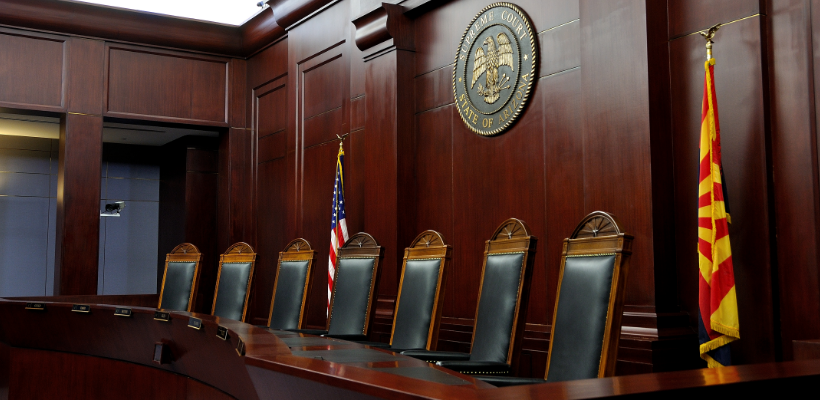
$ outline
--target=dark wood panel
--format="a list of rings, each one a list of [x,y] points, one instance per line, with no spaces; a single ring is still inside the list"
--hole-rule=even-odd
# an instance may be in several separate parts
[[[720,31],[720,44],[715,45],[715,80],[722,139],[722,157],[732,221],[730,232],[739,310],[744,339],[732,345],[736,349],[734,361],[738,363],[755,363],[775,360],[775,329],[773,312],[771,254],[770,244],[774,238],[770,236],[766,149],[764,126],[764,98],[759,17],[724,26]],[[704,74],[703,64],[705,51],[702,37],[688,36],[670,42],[670,54],[674,145],[676,222],[678,299],[690,316],[690,324],[695,327],[698,314],[698,277],[689,266],[698,265],[697,253],[691,243],[697,236],[698,178],[701,108]]]
[[[641,0],[619,1],[596,0],[581,2],[581,50],[584,153],[585,211],[605,210],[617,216],[624,230],[635,236],[635,244],[625,296],[625,303],[631,305],[655,305],[654,238],[652,226],[652,166],[650,150],[649,85],[646,55],[630,52],[632,41],[623,41],[622,37],[647,38],[645,2]],[[615,25],[604,21],[619,21]]]
[[[59,146],[59,158],[57,200],[54,290],[54,295],[88,295],[97,293],[98,253],[100,188],[102,149],[102,117],[69,113],[62,119]]]
[[[584,201],[584,172],[579,168],[567,168],[567,166],[576,165],[584,156],[583,136],[578,134],[582,131],[581,70],[573,70],[539,80],[539,92],[543,98],[544,122],[544,139],[546,171],[546,197],[545,201],[546,225],[545,239],[541,241],[540,253],[544,253],[545,267],[545,282],[534,281],[532,286],[545,285],[542,297],[531,297],[530,308],[543,302],[544,324],[551,324],[553,315],[560,267],[560,259],[563,246],[563,239],[570,237],[578,222],[585,216]]]
[[[565,25],[554,28],[539,34],[539,59],[540,63],[539,70],[539,77],[566,70],[571,68],[580,66],[580,22],[576,20]]]
[[[66,38],[52,35],[39,35],[27,32],[5,29],[0,29],[0,65],[4,65],[0,72],[0,102],[23,108],[28,105],[35,106],[44,106],[60,108],[64,106],[64,90],[63,73],[66,56]]]
[[[286,85],[287,79],[284,77],[253,90],[255,102],[255,114],[257,119],[254,125],[260,139],[264,137],[284,130],[287,126],[287,87]]]
[[[806,1],[774,2],[769,14],[769,62],[775,65],[770,71],[771,134],[777,240],[777,262],[779,266],[780,313],[783,359],[792,359],[792,340],[820,338],[820,320],[803,316],[820,313],[820,292],[818,271],[820,234],[818,188],[818,169],[815,99],[811,89],[814,72],[810,70],[812,56],[810,3]]]
[[[312,272],[313,285],[307,299],[306,325],[325,327],[328,300],[327,295],[327,257],[330,246],[330,225],[331,219],[333,186],[335,177],[335,167],[338,145],[335,141],[303,150],[305,160],[299,186],[303,196],[298,211],[299,224],[295,236],[287,240],[297,237],[305,238],[317,252],[316,266]],[[349,230],[351,236],[357,232]],[[378,242],[380,237],[375,237]]]
[[[457,109],[453,106],[453,214],[456,237],[451,240],[454,247],[453,259],[462,260],[453,267],[453,281],[462,283],[455,288],[456,310],[452,317],[473,318],[477,301],[484,247],[484,242],[490,238],[498,224],[511,217],[526,221],[534,237],[546,238],[545,191],[545,165],[543,123],[543,97],[533,96],[529,105],[519,121],[505,134],[494,137],[482,137],[470,131],[459,115]],[[532,287],[530,294],[529,315],[527,321],[533,323],[546,323],[545,284],[545,252],[538,248],[535,256]]]
[[[230,126],[236,128],[245,128],[249,126],[248,109],[252,106],[247,102],[248,92],[247,80],[248,72],[248,64],[246,60],[231,59],[228,65],[228,89],[229,93],[228,102],[228,113]]]
[[[303,111],[302,118],[306,119],[328,111],[334,109],[341,107],[346,94],[344,92],[347,80],[345,76],[347,72],[341,54],[340,54],[319,64],[303,69],[302,74],[303,91],[301,95],[303,100]]]
[[[229,136],[230,170],[230,242],[234,243],[242,241],[250,244],[255,248],[255,233],[253,219],[253,200],[255,172],[255,162],[257,139],[254,131],[243,129],[230,129]],[[220,249],[220,254],[227,249]]]
[[[283,251],[288,242],[296,237],[285,228],[286,216],[288,212],[285,206],[285,200],[281,188],[285,186],[286,158],[279,158],[272,161],[262,162],[263,140],[285,135],[281,133],[260,140],[260,163],[258,167],[257,202],[260,212],[256,212],[256,220],[258,235],[257,247],[258,257],[255,269],[254,284],[254,297],[249,305],[249,321],[260,324],[266,325],[276,273],[279,252]],[[322,258],[314,269],[323,269]]]
[[[457,236],[453,223],[453,214],[455,206],[453,202],[453,155],[454,149],[452,143],[453,105],[434,109],[416,115],[416,170],[415,189],[418,195],[415,207],[415,231],[420,232],[430,229],[435,230],[442,234],[447,244],[453,243]],[[456,294],[462,282],[449,277],[444,288],[443,315],[454,315],[456,304],[463,302]],[[450,269],[455,270],[462,263],[462,259],[454,257]],[[416,77],[416,82],[425,77]],[[463,234],[459,231],[458,236]],[[460,119],[456,122],[461,123]]]
[[[218,173],[218,153],[211,149],[193,148],[189,148],[187,152],[185,171],[189,172]]]
[[[274,16],[278,25],[290,29],[292,25],[297,23],[310,16],[325,6],[335,1],[331,0],[273,0],[269,2],[272,10],[273,10]]]
[[[366,200],[365,195],[365,190],[367,183],[367,176],[365,167],[366,161],[370,154],[367,150],[366,137],[366,132],[362,129],[360,130],[352,131],[345,142],[345,193],[347,224],[349,232],[361,232],[365,230],[365,220],[367,216],[365,209]]]
[[[142,12],[91,5],[86,3],[55,0],[4,0],[0,13],[0,23],[10,25],[56,32],[63,32],[86,37],[91,37],[185,49],[232,55],[242,55],[241,42],[242,38],[239,28]]]
[[[344,127],[343,120],[344,116],[344,108],[340,107],[326,112],[307,119],[303,122],[304,136],[304,146],[308,147],[325,142],[337,139],[336,135],[342,136]]]
[[[668,32],[669,38],[676,38],[697,31],[707,29],[711,26],[718,23],[725,23],[762,12],[761,5],[767,3],[756,0],[727,0],[716,2],[705,0],[668,0],[669,25]]]
[[[248,64],[248,86],[253,89],[288,73],[288,39],[285,38],[266,48],[249,59]]]
[[[68,67],[68,82],[67,111],[72,112],[99,115],[103,113],[103,103],[104,87],[103,83],[105,51],[104,42],[73,37],[68,42],[69,46]]]
[[[125,393],[134,398],[175,399],[186,400],[187,378],[154,368],[109,359],[74,354],[25,349],[12,349],[11,354],[10,398],[24,399],[47,398],[78,399],[107,399],[120,397]],[[32,375],[49,376],[49,383],[45,386],[39,379],[31,379]],[[89,376],[93,377],[94,384],[88,384]],[[30,373],[37,370],[37,374]]]
[[[282,131],[263,137],[259,139],[258,150],[258,162],[263,163],[272,160],[284,157],[286,154],[285,142],[286,143],[285,133]],[[282,185],[284,182],[280,182]]]
[[[190,55],[169,53],[150,53],[131,48],[122,48],[108,46],[106,86],[107,88],[106,109],[107,114],[119,114],[132,115],[138,118],[142,116],[167,117],[186,120],[216,122],[227,126],[227,98],[226,94],[227,78],[227,60],[217,59],[194,58]]]
[[[415,112],[419,113],[428,110],[448,104],[452,104],[454,101],[452,85],[453,73],[453,67],[449,65],[439,69],[426,73],[415,78]]]
[[[365,125],[365,98],[363,94],[362,96],[350,99],[351,113],[351,117],[350,127],[351,131],[363,129]]]
[[[186,172],[185,199],[185,237],[183,242],[194,243],[199,249],[203,256],[200,266],[201,273],[194,311],[209,313],[212,304],[216,281],[218,265],[218,257],[224,250],[217,247],[217,239],[215,233],[217,226],[217,193],[218,177],[215,173]],[[188,157],[198,157],[189,150]]]

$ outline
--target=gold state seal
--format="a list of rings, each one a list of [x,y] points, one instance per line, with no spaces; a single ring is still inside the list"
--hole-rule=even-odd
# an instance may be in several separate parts
[[[535,77],[537,61],[537,48],[531,22],[521,9],[511,3],[494,3],[485,8],[475,16],[463,35],[456,54],[453,76],[453,88],[456,104],[462,119],[472,131],[481,135],[490,136],[500,134],[511,126],[521,113],[528,101]]]

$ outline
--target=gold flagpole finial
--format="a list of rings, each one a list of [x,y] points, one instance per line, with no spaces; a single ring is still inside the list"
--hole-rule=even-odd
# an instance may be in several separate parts
[[[718,31],[722,24],[718,23],[705,31],[699,31],[698,33],[705,38],[706,42],[707,56],[707,60],[712,60],[712,51],[713,39],[717,31]]]
[[[351,133],[347,133],[342,135],[341,136],[337,134],[336,135],[339,141],[339,144],[340,148],[343,147],[343,143],[346,137]]]

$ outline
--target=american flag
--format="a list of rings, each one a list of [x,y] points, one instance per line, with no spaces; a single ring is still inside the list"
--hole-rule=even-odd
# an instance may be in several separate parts
[[[343,149],[340,145],[336,166],[336,173],[333,196],[333,203],[331,227],[331,239],[329,255],[328,278],[328,312],[329,314],[330,302],[333,290],[335,271],[337,260],[338,248],[342,247],[349,237],[346,222],[346,218],[344,202],[343,169],[343,162],[344,154]]]

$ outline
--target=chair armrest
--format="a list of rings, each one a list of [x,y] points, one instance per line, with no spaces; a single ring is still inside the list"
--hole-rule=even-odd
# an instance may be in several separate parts
[[[330,338],[356,342],[366,341],[368,336],[364,335],[330,335],[325,333],[325,334],[321,335]]]
[[[471,361],[437,361],[436,365],[450,369],[466,375],[502,375],[510,373],[510,367],[508,364],[499,362]]]
[[[514,377],[502,376],[478,376],[475,378],[497,387],[502,387],[524,385],[546,383],[545,379],[535,378]]]
[[[401,352],[401,354],[407,356],[419,359],[427,362],[448,361],[465,361],[469,360],[470,355],[469,353],[451,352],[445,352],[421,350],[406,350]]]
[[[319,336],[326,335],[327,331],[326,330],[304,329],[289,329],[285,330],[290,332],[299,333],[313,335]]]

